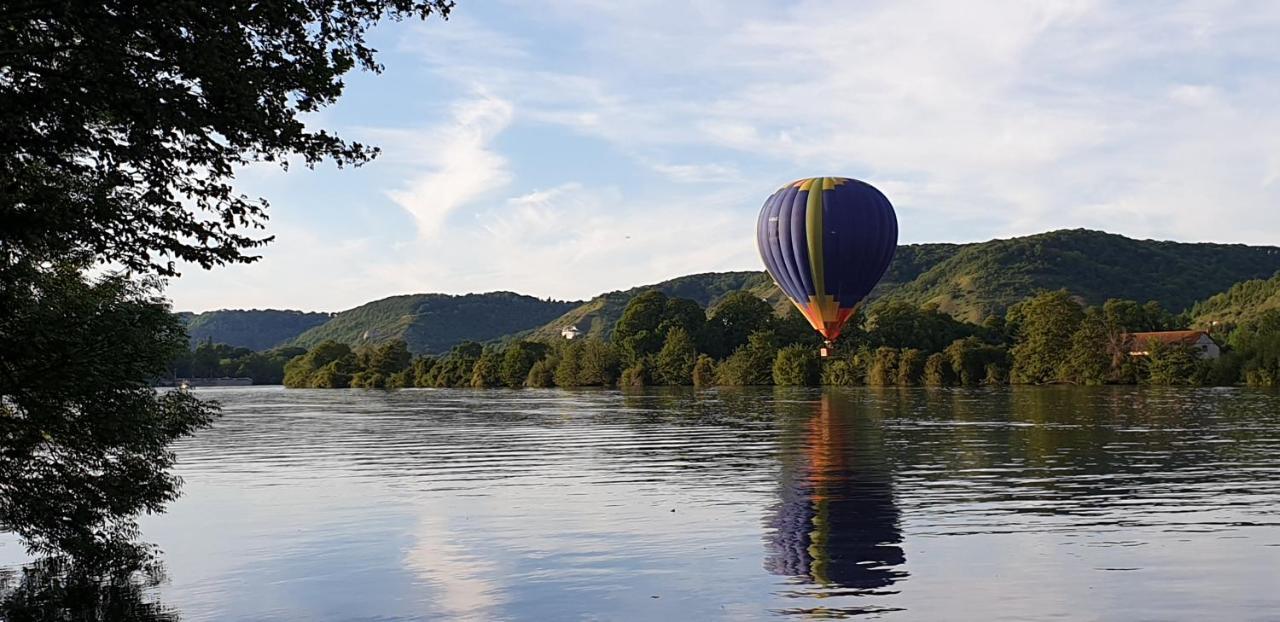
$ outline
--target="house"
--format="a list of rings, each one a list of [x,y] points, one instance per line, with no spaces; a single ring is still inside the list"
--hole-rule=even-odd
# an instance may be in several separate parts
[[[561,332],[561,336],[566,339],[571,340],[578,336],[580,332],[576,325],[563,328]]]
[[[1170,346],[1177,345],[1187,346],[1198,352],[1201,359],[1218,359],[1221,354],[1221,349],[1206,331],[1185,330],[1183,331],[1172,331],[1133,333],[1125,335],[1126,348],[1130,356],[1140,357],[1149,355],[1150,343],[1157,342]]]

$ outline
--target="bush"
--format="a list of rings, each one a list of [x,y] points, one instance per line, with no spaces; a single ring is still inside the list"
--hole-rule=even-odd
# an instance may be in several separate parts
[[[531,367],[524,383],[525,386],[533,388],[546,388],[555,386],[554,375],[554,371],[556,367],[556,362],[548,359],[538,361]]]
[[[693,369],[691,373],[693,385],[697,387],[705,387],[714,385],[716,381],[716,365],[714,360],[708,356],[703,354],[698,356]]]
[[[775,385],[784,386],[814,386],[818,384],[821,372],[820,359],[811,347],[802,345],[793,345],[779,350],[773,366],[773,381]]]
[[[922,380],[926,358],[921,350],[915,349],[906,349],[899,354],[898,360],[896,381],[899,386],[914,386],[919,384]]]
[[[951,367],[947,358],[943,353],[935,353],[927,357],[924,368],[924,385],[937,387],[953,385],[953,380],[951,372]]]

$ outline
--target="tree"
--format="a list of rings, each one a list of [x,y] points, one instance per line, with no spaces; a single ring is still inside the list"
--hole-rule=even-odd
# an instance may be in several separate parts
[[[632,365],[623,370],[619,379],[619,385],[624,388],[629,387],[640,388],[648,385],[652,382],[650,364],[647,358],[641,358]]]
[[[555,386],[554,377],[554,372],[556,365],[554,361],[547,359],[543,359],[538,361],[531,367],[524,383],[524,386],[534,388],[546,388]]]
[[[573,387],[579,385],[580,361],[584,347],[584,342],[578,341],[572,341],[567,344],[561,352],[554,373],[554,383],[560,387]]]
[[[1146,348],[1148,353],[1146,357],[1146,379],[1149,384],[1161,386],[1173,386],[1198,384],[1199,362],[1198,356],[1191,347],[1180,344],[1168,344],[1153,340]]]
[[[474,368],[483,353],[483,347],[478,343],[467,341],[454,346],[432,369],[433,382],[431,386],[439,388],[452,387],[466,387],[471,386]]]
[[[367,369],[388,376],[407,369],[412,361],[412,356],[408,349],[407,345],[402,339],[396,339],[380,345],[373,349],[369,354]]]
[[[429,356],[421,356],[414,359],[411,368],[411,372],[412,384],[407,386],[422,387],[431,387],[435,385],[435,380],[434,375],[438,365],[437,360]]]
[[[499,372],[502,383],[511,388],[516,388],[524,385],[534,364],[543,359],[547,351],[547,346],[541,343],[528,341],[516,341],[506,347],[503,353]]]
[[[141,310],[160,307],[150,275],[176,276],[178,260],[208,267],[256,260],[250,253],[271,239],[252,233],[264,226],[266,202],[237,193],[232,184],[237,168],[253,162],[362,164],[377,150],[344,140],[302,119],[337,100],[344,88],[343,75],[353,69],[380,70],[364,34],[380,19],[448,15],[449,0],[337,0],[192,3],[161,7],[126,0],[122,2],[30,2],[0,6],[0,250],[0,370],[7,467],[0,482],[2,525],[37,546],[70,546],[62,552],[81,555],[87,545],[116,543],[132,535],[129,516],[142,510],[159,511],[177,492],[177,479],[166,474],[172,459],[168,444],[209,422],[215,411],[183,392],[155,393],[146,383],[164,371],[177,330]],[[39,513],[27,513],[28,469],[37,464],[46,476]],[[115,275],[93,283],[79,275],[94,264],[120,266],[140,283],[132,287]],[[35,429],[55,439],[39,441],[42,456],[24,453]],[[38,305],[48,310],[43,323],[28,323]],[[58,399],[42,390],[61,382]],[[97,334],[67,327],[78,320]],[[93,500],[109,507],[96,510],[85,505]],[[35,373],[57,376],[40,384]]]
[[[665,318],[668,300],[667,295],[655,290],[650,290],[632,298],[616,323],[612,335],[612,340],[624,360],[629,364],[633,364],[642,357],[655,353],[661,346],[665,333],[659,333],[658,328]]]
[[[133,516],[142,511],[157,511],[177,496],[180,480],[169,472],[175,458],[168,444],[208,424],[216,415],[216,408],[183,391],[156,392],[147,381],[163,374],[169,361],[188,346],[184,328],[159,297],[156,282],[132,282],[120,276],[106,276],[89,282],[76,269],[56,268],[48,272],[27,272],[21,282],[23,295],[16,295],[11,283],[4,285],[0,320],[0,475],[0,529],[18,534],[33,553],[70,555],[91,566],[141,554],[142,550],[131,541],[138,528]]]
[[[820,361],[812,347],[801,345],[792,345],[779,350],[773,366],[773,381],[776,386],[815,386],[819,383],[821,371]]]
[[[9,3],[0,14],[0,176],[6,186],[0,202],[0,244],[13,260],[32,265],[74,256],[119,265],[135,273],[176,274],[175,259],[208,267],[257,259],[245,253],[271,239],[243,233],[264,226],[266,202],[236,193],[231,184],[237,168],[258,160],[286,165],[294,155],[309,166],[327,159],[341,165],[360,165],[376,155],[376,149],[339,138],[301,118],[335,102],[344,91],[343,75],[355,68],[378,72],[381,68],[364,36],[379,19],[448,15],[449,0],[271,0],[251,3],[218,2],[159,9],[145,2]]]
[[[1260,387],[1270,387],[1280,385],[1280,309],[1271,309],[1263,312],[1255,318],[1243,323],[1231,333],[1228,343],[1236,351],[1245,381],[1249,386]]]
[[[921,350],[909,348],[901,351],[898,358],[896,382],[899,386],[912,386],[920,384],[923,376],[926,357]]]
[[[717,368],[717,380],[719,384],[733,386],[768,385],[772,383],[773,373],[773,365],[778,350],[775,336],[770,332],[762,331],[751,334],[746,345],[740,347]]]
[[[350,347],[345,344],[327,339],[303,355],[291,359],[285,366],[284,383],[286,387],[296,388],[317,387],[345,387],[349,381],[341,378],[355,373],[356,369],[355,357]]]
[[[866,384],[870,386],[888,386],[896,383],[898,358],[898,350],[890,347],[881,347],[876,349],[873,361],[867,372]]]
[[[774,319],[773,309],[766,301],[747,291],[736,291],[726,296],[714,309],[708,322],[708,329],[714,336],[707,352],[714,357],[723,356],[745,346],[752,334],[773,329]]]
[[[618,377],[619,369],[619,357],[616,350],[611,344],[599,339],[592,338],[587,340],[584,344],[579,361],[577,380],[577,384],[581,386],[612,386]]]
[[[955,340],[974,335],[981,331],[981,327],[960,322],[933,306],[917,307],[909,303],[899,301],[886,303],[875,310],[871,318],[868,338],[871,344],[898,349],[913,348],[929,352],[939,352]]]
[[[1101,385],[1106,383],[1111,375],[1115,357],[1111,347],[1112,326],[1107,313],[1094,307],[1087,310],[1078,330],[1072,335],[1069,349],[1059,368],[1059,377],[1073,383],[1087,385]]]
[[[925,386],[931,386],[938,387],[951,385],[954,381],[950,364],[946,355],[942,353],[933,353],[925,361],[923,382]]]
[[[987,344],[976,337],[969,337],[955,341],[944,350],[958,383],[965,386],[975,386],[985,379],[988,365],[992,364],[1003,365],[1008,356],[1003,348]]]
[[[469,386],[476,388],[487,388],[500,386],[503,382],[501,376],[501,354],[497,351],[490,349],[485,351],[475,363],[473,367]]]
[[[1011,373],[1014,383],[1038,384],[1056,380],[1061,356],[1070,349],[1072,336],[1078,329],[1083,317],[1083,310],[1065,289],[1040,294],[1019,305],[1017,342],[1012,351],[1013,364]]]
[[[693,381],[692,372],[698,358],[698,353],[692,338],[686,329],[676,326],[669,330],[663,345],[656,358],[655,373],[656,379],[666,385],[687,385]]]
[[[715,384],[716,380],[716,368],[715,361],[710,357],[704,354],[698,356],[692,371],[692,381],[695,387],[707,387]]]

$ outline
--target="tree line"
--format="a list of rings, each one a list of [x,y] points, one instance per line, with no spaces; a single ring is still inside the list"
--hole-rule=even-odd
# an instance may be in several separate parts
[[[694,301],[649,291],[630,300],[609,338],[540,341],[516,340],[501,344],[462,343],[440,356],[412,356],[402,340],[359,349],[329,340],[290,360],[284,367],[283,382],[288,387],[336,388],[477,387],[549,387],[683,385],[706,386],[786,385],[959,386],[1068,383],[1072,384],[1231,385],[1275,386],[1280,379],[1280,310],[1232,329],[1222,343],[1223,357],[1206,361],[1191,346],[1154,342],[1143,346],[1147,356],[1131,357],[1132,333],[1173,330],[1185,325],[1188,318],[1167,313],[1158,303],[1115,300],[1087,307],[1065,290],[1040,293],[979,324],[958,321],[935,306],[890,302],[848,325],[833,357],[819,358],[820,339],[796,310],[779,317],[768,302],[746,292],[731,293],[709,313]]]
[[[306,348],[295,346],[284,346],[260,352],[247,348],[215,343],[210,339],[206,339],[193,348],[182,351],[169,363],[168,378],[195,378],[248,377],[256,385],[282,384],[284,379],[284,368],[287,362],[306,353]]]

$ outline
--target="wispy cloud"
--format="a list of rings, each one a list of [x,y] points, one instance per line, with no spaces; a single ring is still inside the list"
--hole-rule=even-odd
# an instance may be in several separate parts
[[[478,198],[500,191],[511,179],[506,159],[492,149],[489,143],[512,122],[513,106],[508,102],[490,95],[454,105],[451,121],[444,127],[421,131],[383,132],[384,137],[393,139],[390,156],[425,166],[425,170],[415,172],[404,184],[403,188],[386,192],[390,199],[414,216],[421,238],[431,238],[439,233],[449,215],[459,208]]]
[[[779,184],[804,175],[852,175],[879,185],[898,207],[904,241],[969,241],[1069,227],[1099,228],[1138,237],[1268,243],[1280,238],[1280,88],[1280,5],[1263,1],[1179,0],[1159,6],[1101,0],[964,3],[928,0],[766,2],[713,0],[678,9],[645,3],[566,0],[533,9],[518,3],[465,4],[448,21],[404,26],[385,61],[395,78],[360,82],[380,95],[350,116],[382,130],[360,133],[386,149],[380,162],[329,182],[361,210],[365,257],[348,267],[350,288],[323,292],[354,304],[372,292],[512,290],[575,299],[695,271],[758,268],[751,228],[761,201]],[[253,274],[296,278],[331,260],[314,254],[342,248],[333,208],[316,216],[325,232],[304,227],[313,196],[303,200],[285,183],[273,198],[279,243]],[[304,306],[281,292],[227,287],[228,304]],[[417,234],[405,234],[403,213],[412,215]],[[364,183],[362,195],[341,186]]]

